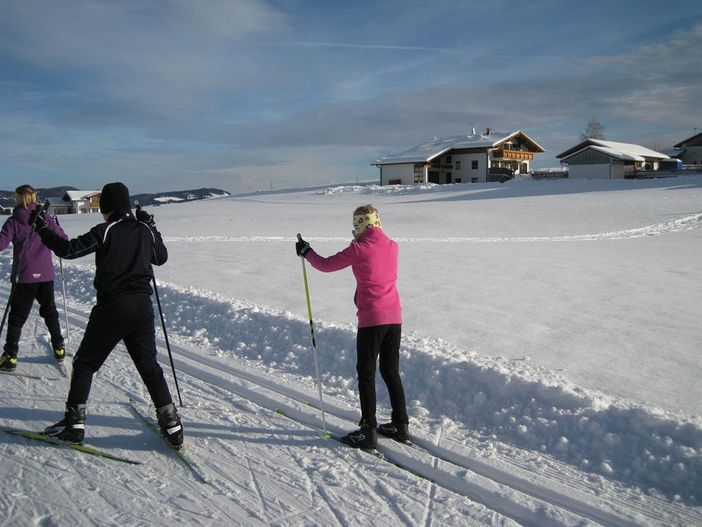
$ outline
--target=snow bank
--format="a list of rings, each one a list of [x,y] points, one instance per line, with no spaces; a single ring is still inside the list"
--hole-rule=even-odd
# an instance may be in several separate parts
[[[702,502],[702,425],[699,421],[648,407],[637,406],[577,387],[550,370],[529,365],[528,358],[517,360],[481,356],[478,352],[460,349],[442,340],[410,334],[403,337],[401,366],[412,424],[427,429],[441,425],[445,435],[457,441],[470,434],[484,440],[508,443],[554,457],[588,471],[694,504]],[[307,320],[293,314],[226,298],[210,292],[160,283],[159,290],[170,338],[186,341],[220,357],[234,356],[245,359],[265,371],[293,377],[310,386],[315,383],[313,355],[309,343],[309,326]],[[315,322],[325,397],[334,397],[356,408],[355,355],[355,326]],[[66,267],[66,284],[71,300],[90,305],[95,299],[91,283],[93,272],[89,265],[79,264]],[[384,387],[378,383],[380,416],[389,414],[389,402]],[[0,263],[4,279],[8,278],[10,258],[2,253]]]

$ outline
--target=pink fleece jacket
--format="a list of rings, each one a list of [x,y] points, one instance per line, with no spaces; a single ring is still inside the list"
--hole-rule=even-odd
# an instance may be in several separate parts
[[[369,227],[361,236],[342,251],[327,258],[320,256],[313,250],[308,251],[304,258],[316,269],[323,272],[333,272],[351,266],[357,285],[354,301],[357,307],[358,327],[368,327],[381,325],[402,323],[402,313],[399,296],[396,286],[399,248],[397,243],[385,235],[381,228]]]

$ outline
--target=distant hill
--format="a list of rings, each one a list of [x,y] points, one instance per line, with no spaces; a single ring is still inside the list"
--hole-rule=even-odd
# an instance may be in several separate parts
[[[199,189],[140,194],[132,195],[132,201],[138,201],[141,206],[155,206],[163,204],[207,199],[230,196],[229,192],[220,189],[210,188],[201,188]],[[59,186],[61,187],[43,188],[38,188],[37,193],[40,201],[45,197],[62,195],[66,190],[80,190],[70,186]],[[15,206],[14,197],[14,190],[0,190],[0,205],[6,208],[11,208]]]
[[[169,203],[184,202],[230,196],[229,192],[220,189],[210,188],[202,188],[200,189],[164,192],[149,194],[139,194],[131,196],[133,201],[138,201],[141,206],[155,206]]]

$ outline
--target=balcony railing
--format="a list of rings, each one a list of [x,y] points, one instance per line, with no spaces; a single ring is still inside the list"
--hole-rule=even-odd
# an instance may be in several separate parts
[[[503,149],[497,149],[492,152],[492,159],[503,159],[526,160],[534,160],[534,154],[530,152],[517,151],[513,150]]]

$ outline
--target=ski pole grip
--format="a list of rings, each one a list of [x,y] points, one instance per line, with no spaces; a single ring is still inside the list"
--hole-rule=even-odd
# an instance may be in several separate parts
[[[302,238],[300,233],[297,233],[297,237],[298,241],[302,241]]]
[[[36,225],[37,220],[40,213],[43,213],[47,211],[50,206],[50,200],[46,199],[39,211],[32,222],[31,226],[33,229]]]

